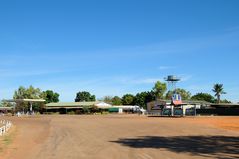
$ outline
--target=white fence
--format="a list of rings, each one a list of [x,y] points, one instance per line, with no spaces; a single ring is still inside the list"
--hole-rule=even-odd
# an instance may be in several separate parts
[[[0,128],[0,136],[2,136],[11,128],[12,124],[10,121],[5,120],[1,120],[0,123],[4,125],[1,127]]]

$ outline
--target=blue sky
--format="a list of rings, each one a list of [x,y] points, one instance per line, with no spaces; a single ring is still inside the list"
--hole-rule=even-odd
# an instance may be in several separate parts
[[[107,95],[122,95],[126,93],[134,93],[151,90],[155,82],[170,74],[175,74],[183,79],[177,86],[186,89],[194,94],[198,92],[205,92],[213,94],[212,87],[214,83],[223,83],[227,94],[222,96],[235,102],[239,102],[239,76],[238,72],[239,66],[239,0],[233,0],[114,0],[39,0],[35,1],[29,0],[9,0],[0,2],[0,98],[12,98],[13,93],[20,85],[28,87],[30,84],[43,90],[50,89],[60,93],[60,101],[74,101],[76,92],[86,90],[100,98]]]

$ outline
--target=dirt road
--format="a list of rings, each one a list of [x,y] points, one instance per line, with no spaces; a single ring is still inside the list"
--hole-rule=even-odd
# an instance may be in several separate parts
[[[96,116],[93,115],[89,116],[40,116],[24,118],[9,117],[15,126],[14,130],[10,133],[13,142],[1,150],[1,158],[6,159],[161,159],[187,159],[215,158],[228,159],[239,158],[239,117],[208,117],[186,118],[154,118],[132,115],[102,115]]]

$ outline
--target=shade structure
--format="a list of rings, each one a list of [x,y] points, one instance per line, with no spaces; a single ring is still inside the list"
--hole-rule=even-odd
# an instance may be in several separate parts
[[[4,101],[9,102],[16,102],[14,103],[21,102],[45,102],[45,100],[43,99],[12,99],[8,100],[4,100]]]
[[[33,110],[32,107],[32,103],[36,103],[39,102],[37,103],[41,102],[45,102],[45,100],[43,99],[11,99],[9,100],[4,100],[7,102],[12,102],[17,103],[26,102],[30,103],[30,112],[34,111]]]

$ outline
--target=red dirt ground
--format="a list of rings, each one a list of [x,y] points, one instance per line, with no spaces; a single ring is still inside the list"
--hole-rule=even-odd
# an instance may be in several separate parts
[[[216,128],[221,128],[227,130],[231,130],[238,131],[239,133],[239,117],[236,116],[232,117],[234,116],[229,117],[215,116],[211,116],[209,117],[203,117],[191,118],[187,118],[188,121],[200,124],[205,124],[211,126],[218,127]]]
[[[149,117],[134,115],[83,115],[73,116],[59,115],[57,116],[43,116],[23,117],[19,118],[15,117],[7,117],[7,119],[12,121],[14,126],[6,136],[0,137],[2,139],[0,147],[0,159],[92,159],[161,159],[179,159],[224,158],[230,159],[239,158],[239,117],[196,117],[174,118]]]

